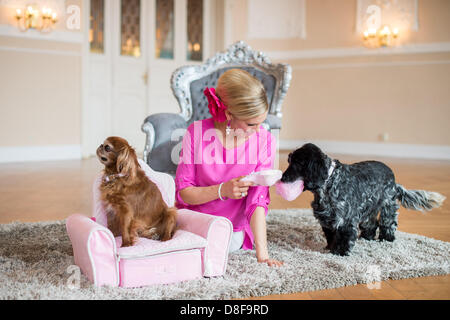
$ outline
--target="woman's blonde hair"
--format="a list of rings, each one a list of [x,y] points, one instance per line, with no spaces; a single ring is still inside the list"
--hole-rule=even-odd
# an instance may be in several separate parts
[[[269,108],[265,89],[261,82],[246,71],[241,69],[231,69],[223,73],[218,80],[216,91],[216,94],[227,107],[227,109],[232,115],[241,120],[245,120],[259,116],[267,112]]]

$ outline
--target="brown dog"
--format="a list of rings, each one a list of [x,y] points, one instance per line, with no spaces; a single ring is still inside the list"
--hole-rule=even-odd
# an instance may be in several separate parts
[[[101,163],[105,165],[103,180],[100,186],[101,199],[105,205],[107,215],[108,227],[112,232],[114,236],[122,236],[122,247],[134,245],[139,236],[150,238],[157,236],[163,241],[171,239],[175,230],[177,212],[175,208],[169,208],[164,201],[156,184],[149,180],[139,165],[135,151],[124,138],[117,137],[109,137],[97,148],[97,155]]]

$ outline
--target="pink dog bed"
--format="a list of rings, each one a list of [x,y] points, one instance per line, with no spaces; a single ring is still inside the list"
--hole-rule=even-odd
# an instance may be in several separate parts
[[[223,275],[226,270],[229,246],[233,227],[230,221],[223,217],[209,215],[185,209],[178,210],[177,224],[178,228],[171,240],[163,242],[144,238],[139,238],[136,244],[130,247],[121,247],[121,237],[114,238],[110,230],[106,228],[107,220],[104,208],[99,198],[99,185],[103,176],[99,176],[94,183],[93,191],[94,197],[93,201],[94,205],[92,218],[79,214],[74,214],[67,219],[66,228],[73,247],[74,257],[75,262],[91,282],[98,286],[107,285],[125,287],[138,287],[156,284],[162,284]],[[149,179],[156,183],[162,194],[164,201],[170,206],[174,206],[175,198],[175,185],[173,179],[170,175],[153,171],[147,164],[139,160],[140,165]]]

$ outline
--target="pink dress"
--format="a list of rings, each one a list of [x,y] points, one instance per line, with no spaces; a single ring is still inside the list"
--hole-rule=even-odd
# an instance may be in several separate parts
[[[179,165],[177,169],[175,181],[176,185],[176,206],[204,213],[226,217],[232,222],[234,232],[243,230],[245,235],[243,245],[243,249],[249,250],[253,249],[254,238],[250,226],[250,221],[255,208],[259,206],[265,208],[265,214],[267,215],[270,200],[269,187],[261,186],[253,186],[249,188],[247,196],[241,199],[227,199],[223,201],[218,199],[199,205],[190,205],[184,202],[179,194],[180,190],[190,186],[201,187],[216,185],[234,178],[256,172],[273,168],[276,150],[276,141],[272,134],[262,127],[250,136],[246,142],[233,149],[225,149],[217,136],[212,117],[207,119],[196,121],[189,126],[183,139]]]

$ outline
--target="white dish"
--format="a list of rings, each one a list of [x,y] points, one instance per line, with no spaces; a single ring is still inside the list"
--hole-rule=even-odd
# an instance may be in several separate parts
[[[257,185],[264,186],[271,186],[281,179],[282,175],[282,171],[280,170],[262,170],[264,171],[254,172],[241,179],[240,181],[250,181]]]

